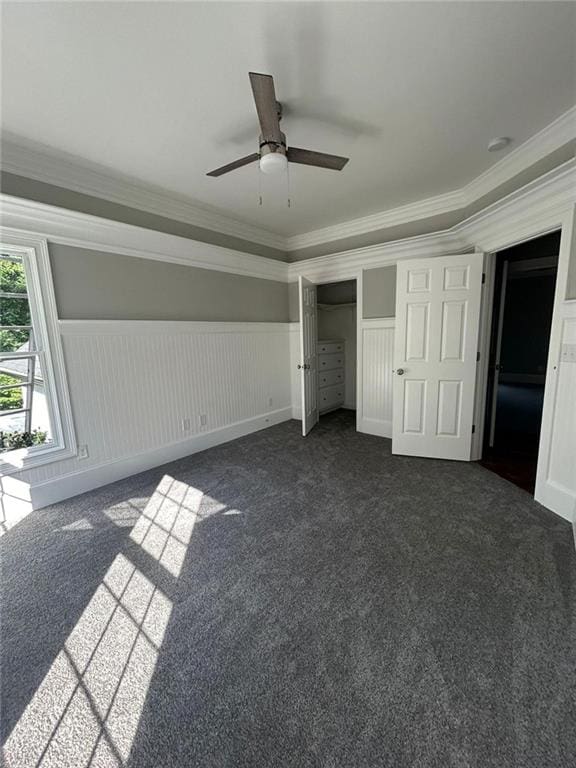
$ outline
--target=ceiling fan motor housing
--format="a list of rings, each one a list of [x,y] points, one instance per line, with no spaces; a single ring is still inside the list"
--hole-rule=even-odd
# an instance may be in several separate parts
[[[287,155],[286,138],[285,134],[281,132],[281,136],[282,142],[280,143],[273,141],[266,140],[261,134],[259,140],[260,153],[262,157],[267,154],[279,152],[284,155]]]

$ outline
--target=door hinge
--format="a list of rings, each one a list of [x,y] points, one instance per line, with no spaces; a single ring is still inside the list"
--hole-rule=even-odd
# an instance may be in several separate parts
[[[475,425],[472,425],[472,434],[476,433],[475,432]]]
[[[482,275],[482,284],[485,284],[486,280],[486,275],[484,272]]]
[[[476,360],[479,361],[480,361],[480,353],[478,350]]]

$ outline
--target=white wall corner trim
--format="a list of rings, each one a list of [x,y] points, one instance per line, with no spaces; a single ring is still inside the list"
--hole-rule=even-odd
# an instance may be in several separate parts
[[[576,343],[576,300],[565,300],[570,258],[576,258],[576,204],[565,213],[561,223],[562,227],[555,297],[546,374],[545,391],[538,458],[535,499],[553,511],[571,521],[576,518],[576,401],[574,395],[576,388],[576,363],[563,355],[563,351]]]
[[[31,234],[44,237],[50,242],[137,257],[169,262],[283,282],[287,280],[287,264],[283,262],[132,225],[19,198],[0,194],[0,221],[4,229],[13,234]]]

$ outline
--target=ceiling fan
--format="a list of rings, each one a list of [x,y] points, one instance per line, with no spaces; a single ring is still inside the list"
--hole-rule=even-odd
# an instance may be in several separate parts
[[[262,172],[270,174],[280,172],[286,169],[288,162],[296,163],[335,170],[342,170],[349,158],[288,146],[285,135],[280,129],[282,110],[281,104],[276,100],[273,77],[269,75],[250,72],[249,75],[261,130],[259,141],[259,152],[251,154],[207,173],[208,176],[217,177],[242,167],[258,160]]]

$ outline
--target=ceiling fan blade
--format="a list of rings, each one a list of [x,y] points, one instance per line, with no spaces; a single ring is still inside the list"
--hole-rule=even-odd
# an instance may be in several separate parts
[[[231,171],[235,170],[258,160],[260,157],[259,153],[254,153],[249,155],[218,168],[206,174],[207,176],[214,177],[218,177]]]
[[[263,139],[271,142],[282,143],[282,135],[280,128],[277,103],[275,93],[273,77],[268,75],[250,72],[249,75]]]
[[[288,162],[290,162],[308,165],[335,170],[342,170],[349,160],[349,158],[342,157],[295,147],[289,147],[287,151]]]

